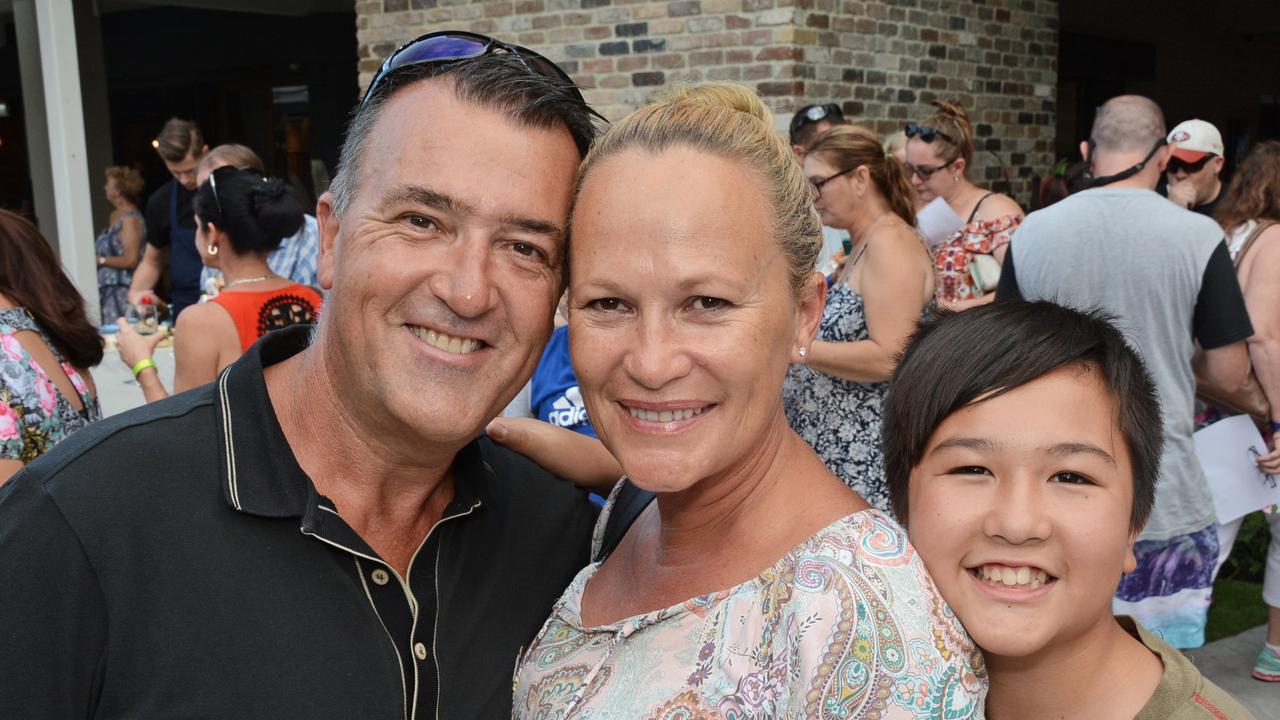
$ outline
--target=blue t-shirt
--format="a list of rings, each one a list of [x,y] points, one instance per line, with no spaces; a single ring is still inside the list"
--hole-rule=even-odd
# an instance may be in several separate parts
[[[593,438],[597,436],[589,421],[576,376],[571,365],[567,325],[555,329],[531,378],[530,395],[530,404],[534,417],[543,421],[578,432]]]

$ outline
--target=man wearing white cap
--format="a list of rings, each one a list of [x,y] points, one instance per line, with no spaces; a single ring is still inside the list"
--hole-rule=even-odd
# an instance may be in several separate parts
[[[1225,188],[1219,177],[1224,164],[1222,137],[1215,126],[1203,120],[1191,119],[1178,124],[1167,136],[1167,142],[1173,149],[1166,169],[1167,197],[1172,201],[1197,213],[1212,216]]]

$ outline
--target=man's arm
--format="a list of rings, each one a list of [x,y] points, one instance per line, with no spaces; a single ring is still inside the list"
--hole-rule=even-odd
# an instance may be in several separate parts
[[[38,478],[28,470],[16,476],[0,490],[0,589],[0,718],[90,718],[97,703],[105,663],[106,627],[105,600],[93,568],[73,530]]]
[[[1204,380],[1228,392],[1238,389],[1247,376],[1250,368],[1248,349],[1244,341],[1254,333],[1241,290],[1225,243],[1220,243],[1211,256],[1206,266],[1193,317],[1193,335],[1203,349],[1193,369]]]
[[[1023,299],[1022,295],[1018,286],[1014,264],[1011,242],[1004,255],[1001,272],[995,294],[996,301],[1015,299]]]
[[[140,262],[134,272],[128,294],[128,298],[131,303],[135,303],[144,295],[152,293],[162,274],[166,256],[167,249],[148,244]]]

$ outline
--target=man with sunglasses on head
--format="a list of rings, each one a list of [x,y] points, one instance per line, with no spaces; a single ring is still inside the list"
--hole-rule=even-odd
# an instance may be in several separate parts
[[[536,53],[468,32],[431,33],[396,51],[375,76],[350,123],[332,190],[319,199],[320,285],[328,291],[318,326],[269,332],[213,383],[86,428],[0,487],[0,717],[509,718],[513,665],[573,576],[587,561],[594,511],[584,493],[482,437],[482,430],[528,379],[551,331],[553,309],[565,283],[565,241],[576,168],[596,135],[591,111],[564,72]]]
[[[1220,178],[1224,163],[1223,153],[1224,148],[1220,133],[1215,126],[1203,120],[1191,119],[1181,123],[1168,134],[1167,141],[1172,150],[1165,174],[1167,180],[1166,195],[1172,201],[1183,207],[1211,218],[1225,190]]]
[[[1213,220],[1175,206],[1153,191],[1171,156],[1161,110],[1156,103],[1142,96],[1120,96],[1107,101],[1097,110],[1090,137],[1080,148],[1090,166],[1089,187],[1026,217],[1012,239],[997,289],[997,300],[1012,297],[1051,301],[1080,309],[1096,308],[1108,313],[1143,358],[1153,378],[1162,410],[1164,445],[1154,510],[1132,549],[1137,564],[1121,581],[1112,604],[1116,614],[1131,616],[1177,649],[1202,645],[1218,548],[1214,506],[1193,442],[1196,374],[1229,392],[1244,382],[1250,367],[1245,341],[1254,333],[1221,229]]]

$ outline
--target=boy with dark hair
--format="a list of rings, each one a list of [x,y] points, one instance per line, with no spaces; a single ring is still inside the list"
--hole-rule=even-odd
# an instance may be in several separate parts
[[[1241,719],[1254,717],[1219,688],[1203,678],[1185,657],[1129,618],[1112,616],[1111,598],[1122,575],[1137,565],[1132,548],[1153,507],[1163,441],[1156,388],[1139,358],[1104,316],[1041,302],[1010,301],[972,309],[924,325],[909,344],[894,375],[882,422],[887,475],[893,506],[941,593],[985,654],[991,684],[987,704],[989,717]]]

